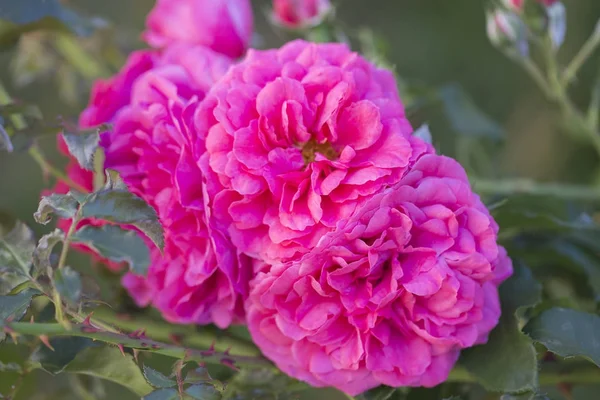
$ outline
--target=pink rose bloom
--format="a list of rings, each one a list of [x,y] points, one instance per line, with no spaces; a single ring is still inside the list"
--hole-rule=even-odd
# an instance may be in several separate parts
[[[251,5],[249,0],[157,0],[156,5],[150,13],[146,22],[147,29],[143,35],[143,39],[150,45],[154,47],[164,47],[177,42],[181,42],[206,46],[218,52],[233,58],[242,56],[250,43],[253,31],[253,18]]]
[[[117,170],[131,191],[154,207],[165,230],[165,256],[153,248],[148,277],[143,277],[128,273],[122,282],[140,306],[153,304],[170,322],[204,324],[213,323],[223,328],[244,318],[243,305],[251,270],[250,259],[239,254],[218,226],[207,206],[206,187],[202,173],[192,159],[189,137],[191,121],[198,103],[213,84],[230,66],[230,59],[202,46],[174,44],[163,51],[146,51],[132,54],[124,69],[115,77],[95,84],[89,107],[81,114],[80,125],[87,126],[110,122],[114,129],[101,135],[101,144],[105,151],[105,167]],[[91,190],[92,174],[75,165],[67,172],[77,182],[82,173],[82,183]]]
[[[329,13],[332,7],[329,0],[273,0],[273,17],[277,23],[292,28],[298,28],[306,26],[314,26],[321,22],[324,16]]]
[[[379,385],[432,387],[445,381],[462,349],[486,342],[490,331],[497,323],[501,312],[497,288],[512,272],[512,265],[503,248],[496,244],[498,227],[477,196],[471,190],[465,172],[455,160],[427,153],[421,157],[397,185],[373,196],[348,219],[340,219],[337,230],[324,236],[317,247],[300,259],[264,268],[251,283],[251,292],[246,304],[248,326],[256,345],[284,372],[317,387],[334,386],[352,396]]]
[[[199,108],[195,118],[198,137],[196,147],[200,165],[210,183],[208,190],[215,216],[224,224],[235,245],[248,255],[271,263],[296,257],[311,250],[324,234],[334,229],[337,222],[350,216],[356,207],[382,188],[397,183],[407,170],[413,157],[427,148],[424,143],[411,137],[412,130],[398,96],[393,75],[388,71],[379,69],[341,44],[314,44],[295,40],[277,50],[262,51],[250,50],[245,60],[233,67],[213,88]]]

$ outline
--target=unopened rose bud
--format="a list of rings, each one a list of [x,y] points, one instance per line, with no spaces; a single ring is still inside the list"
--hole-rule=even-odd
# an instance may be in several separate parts
[[[294,29],[315,26],[322,22],[326,15],[331,12],[332,6],[329,0],[273,0],[273,18],[276,23],[285,27]]]
[[[506,11],[498,9],[487,14],[487,33],[490,40],[495,46],[505,51],[507,51],[522,57],[527,57],[529,53],[529,46],[527,38],[527,31],[523,22],[516,14]]]

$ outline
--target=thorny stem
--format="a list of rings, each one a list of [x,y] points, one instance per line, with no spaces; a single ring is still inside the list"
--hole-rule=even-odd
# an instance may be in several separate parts
[[[157,321],[146,317],[142,315],[136,315],[135,318],[127,318],[127,316],[119,315],[107,307],[100,307],[94,310],[94,316],[95,316],[119,329],[130,332],[142,328],[145,330],[148,336],[160,341],[165,341],[169,342],[174,340],[186,347],[199,348],[205,348],[211,346],[214,342],[216,351],[224,351],[231,347],[234,354],[249,356],[255,356],[260,355],[260,351],[252,343],[236,338],[228,337],[209,330],[205,326],[200,334],[194,327],[188,326],[174,326],[162,321]]]
[[[72,325],[70,331],[58,323],[35,323],[18,322],[7,324],[6,329],[14,334],[54,337],[69,336],[84,337],[115,345],[159,354],[174,358],[217,364],[222,364],[236,367],[243,366],[256,366],[269,367],[273,365],[268,360],[260,356],[244,356],[232,355],[227,352],[218,352],[214,349],[202,350],[190,349],[149,339],[142,334],[133,333],[128,335],[118,333],[104,332],[87,325]]]

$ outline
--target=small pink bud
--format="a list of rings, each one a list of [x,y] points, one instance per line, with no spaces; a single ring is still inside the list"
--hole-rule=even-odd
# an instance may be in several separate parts
[[[529,47],[526,27],[521,19],[513,13],[499,9],[488,13],[487,18],[487,33],[490,40],[495,46],[525,58],[529,53]]]
[[[273,20],[279,24],[289,28],[300,28],[318,25],[331,10],[332,6],[329,0],[273,0]]]

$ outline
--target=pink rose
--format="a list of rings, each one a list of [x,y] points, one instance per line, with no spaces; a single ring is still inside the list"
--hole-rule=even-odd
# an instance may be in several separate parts
[[[241,63],[233,67],[213,88],[196,113],[195,122],[197,131],[196,156],[209,184],[207,189],[215,215],[225,226],[235,245],[250,256],[272,262],[296,257],[312,249],[324,234],[334,229],[337,222],[348,217],[356,207],[382,188],[397,183],[407,170],[413,157],[426,149],[427,145],[411,137],[412,128],[406,118],[397,91],[393,75],[387,71],[379,69],[342,44],[314,44],[295,40],[278,50],[260,51],[251,50]]]
[[[180,43],[171,45],[163,51],[150,51],[133,54],[122,72],[112,79],[98,83],[92,93],[90,104],[81,117],[81,126],[110,122],[114,129],[101,135],[101,145],[105,151],[105,167],[118,171],[130,190],[155,208],[165,231],[165,251],[163,257],[158,250],[153,250],[147,278],[128,273],[122,282],[139,305],[154,304],[170,322],[205,324],[213,322],[221,327],[243,320],[243,305],[251,270],[250,259],[239,254],[214,220],[207,204],[205,178],[193,159],[189,135],[194,111],[214,82],[223,75],[230,65],[230,59],[204,47]],[[85,185],[91,189],[92,174],[85,172]],[[68,174],[82,172],[77,167]]]
[[[512,272],[512,265],[503,248],[497,245],[497,226],[477,196],[472,192],[463,169],[455,160],[427,153],[421,157],[397,185],[373,196],[349,218],[340,219],[337,229],[323,237],[316,248],[298,260],[263,268],[251,284],[251,292],[246,304],[248,326],[256,345],[284,372],[317,387],[334,386],[352,396],[379,385],[432,387],[445,380],[458,357],[461,349],[486,342],[490,331],[497,323],[501,312],[497,288]]]
[[[330,12],[332,7],[329,0],[273,0],[273,18],[280,24],[292,28],[296,28],[306,26],[312,26],[317,24],[322,21],[323,16]]]
[[[146,21],[147,29],[143,36],[144,40],[153,47],[164,47],[172,43],[181,42],[202,45],[233,58],[242,56],[250,43],[253,30],[253,18],[250,0],[157,0],[155,7],[150,13]]]

